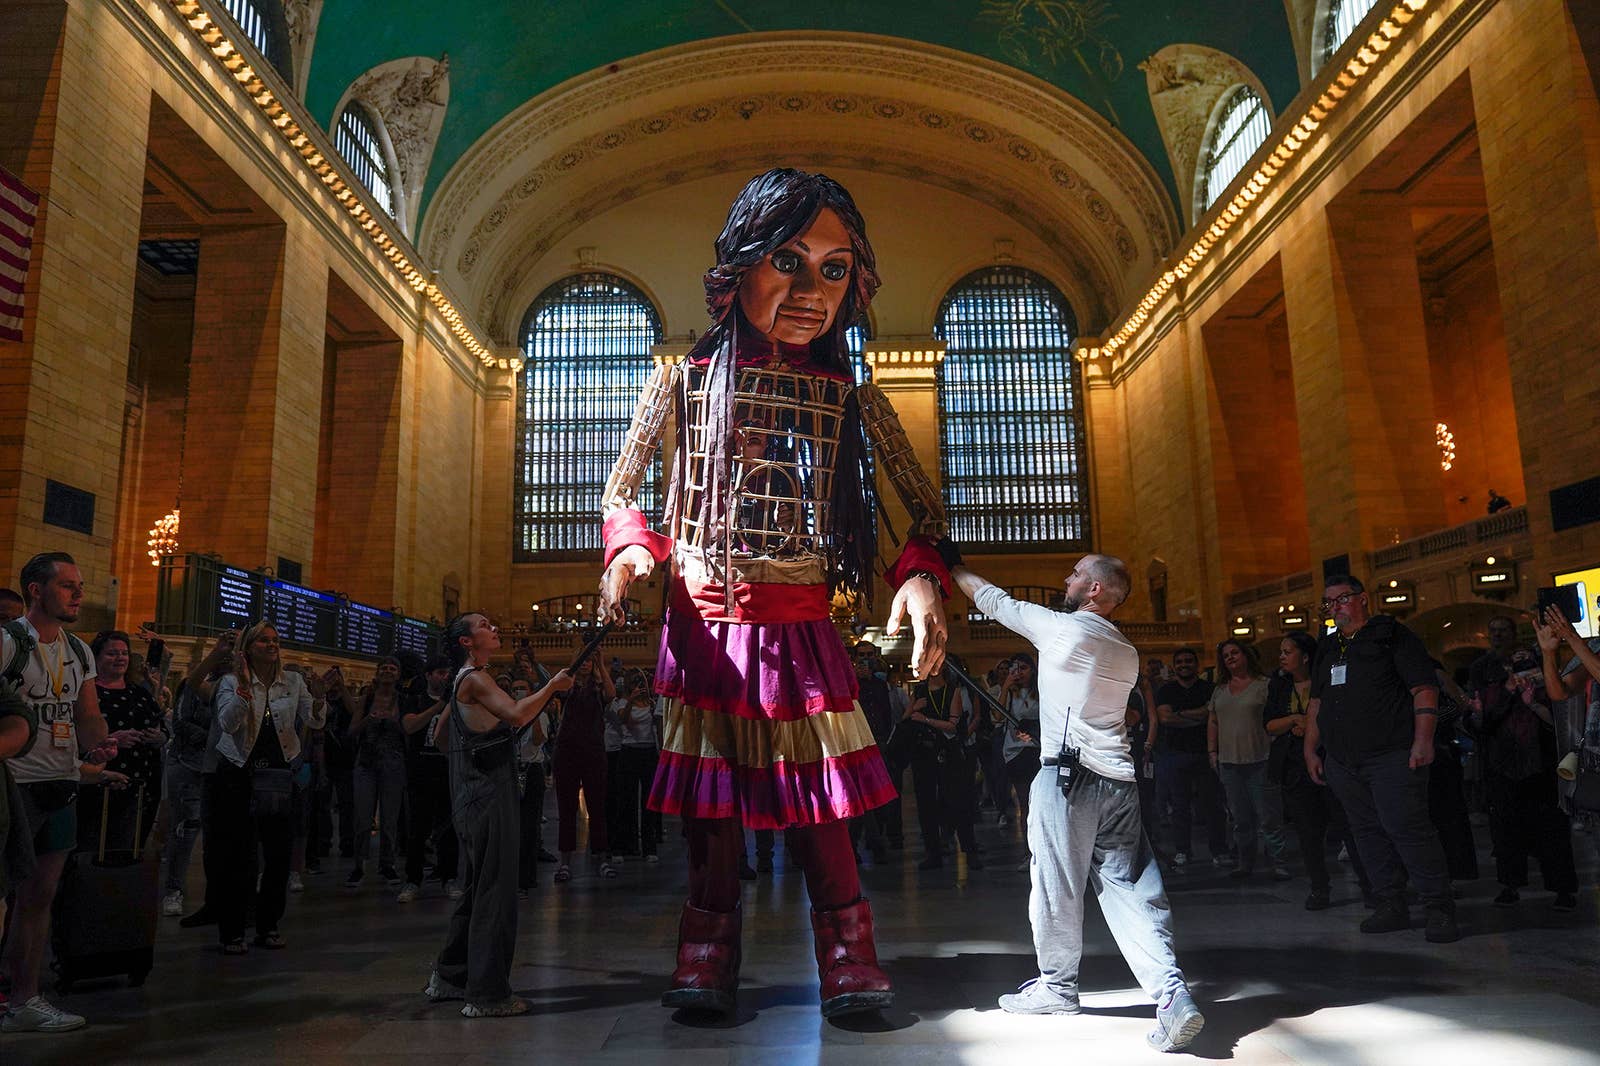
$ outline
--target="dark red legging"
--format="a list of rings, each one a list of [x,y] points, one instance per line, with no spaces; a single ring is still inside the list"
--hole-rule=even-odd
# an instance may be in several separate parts
[[[577,819],[579,790],[582,789],[589,826],[589,850],[592,855],[609,852],[607,813],[607,758],[603,748],[593,750],[563,751],[558,749],[554,768],[558,813],[558,851],[564,854],[577,851]]]
[[[734,909],[740,898],[739,866],[743,851],[743,829],[737,819],[708,819],[684,818],[689,854],[689,902],[699,909],[726,912]],[[838,821],[820,825],[790,828],[785,831],[786,853],[802,868],[812,906],[818,909],[841,907],[855,902],[860,896],[859,875],[846,821]]]

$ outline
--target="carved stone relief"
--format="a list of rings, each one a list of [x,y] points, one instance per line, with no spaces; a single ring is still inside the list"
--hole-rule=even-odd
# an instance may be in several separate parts
[[[324,0],[283,0],[282,7],[288,34],[296,95],[303,100],[308,82],[313,47]]]
[[[420,196],[444,120],[449,96],[449,58],[446,54],[437,60],[419,56],[392,61],[374,68],[353,81],[345,99],[358,100],[380,116],[391,144],[398,173],[393,183],[399,194],[399,216],[406,233],[414,232]]]
[[[1241,84],[1251,86],[1271,112],[1272,104],[1258,78],[1243,63],[1226,53],[1194,44],[1174,44],[1159,51],[1138,65],[1145,73],[1152,105],[1184,205],[1186,222],[1193,223],[1194,186],[1209,120],[1218,102],[1227,91]]]

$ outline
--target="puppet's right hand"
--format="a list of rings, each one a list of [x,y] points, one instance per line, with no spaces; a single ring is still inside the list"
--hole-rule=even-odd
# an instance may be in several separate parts
[[[634,581],[647,577],[653,572],[655,560],[648,550],[640,545],[632,545],[621,550],[613,559],[602,575],[599,592],[599,610],[602,622],[621,623],[626,621],[623,605],[630,587]]]

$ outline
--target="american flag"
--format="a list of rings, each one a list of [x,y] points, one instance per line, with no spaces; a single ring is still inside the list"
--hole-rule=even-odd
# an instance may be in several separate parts
[[[39,196],[8,171],[0,166],[0,339],[22,341],[23,291],[27,273],[32,236],[37,214]]]

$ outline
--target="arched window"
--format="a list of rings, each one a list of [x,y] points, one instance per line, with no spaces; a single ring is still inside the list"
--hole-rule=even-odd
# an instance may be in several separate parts
[[[378,119],[363,105],[353,100],[348,102],[335,126],[334,145],[362,185],[366,187],[387,215],[396,216],[388,157],[379,134]]]
[[[1017,266],[994,266],[969,274],[945,296],[933,331],[948,347],[938,375],[942,487],[952,536],[966,550],[1015,552],[1082,550],[1090,541],[1088,481],[1079,366],[1070,354],[1076,331],[1075,317],[1061,294],[1042,276]]]
[[[1376,4],[1376,0],[1329,0],[1324,31],[1324,46],[1321,60],[1324,64],[1336,53]]]
[[[1199,215],[1212,206],[1250,158],[1265,141],[1271,130],[1271,117],[1259,96],[1248,86],[1241,85],[1225,96],[1220,104],[1204,154],[1200,171]]]
[[[286,22],[281,3],[270,0],[222,0],[222,6],[260,54],[276,68],[286,81],[293,82],[290,66],[290,52]]]
[[[637,400],[653,369],[651,350],[663,338],[659,315],[647,297],[621,278],[604,273],[586,273],[559,280],[538,296],[526,316],[521,334],[525,363],[520,382],[516,446],[514,559],[522,561],[601,550],[601,495],[631,423]],[[647,476],[636,502],[648,516],[659,510],[657,479]]]

